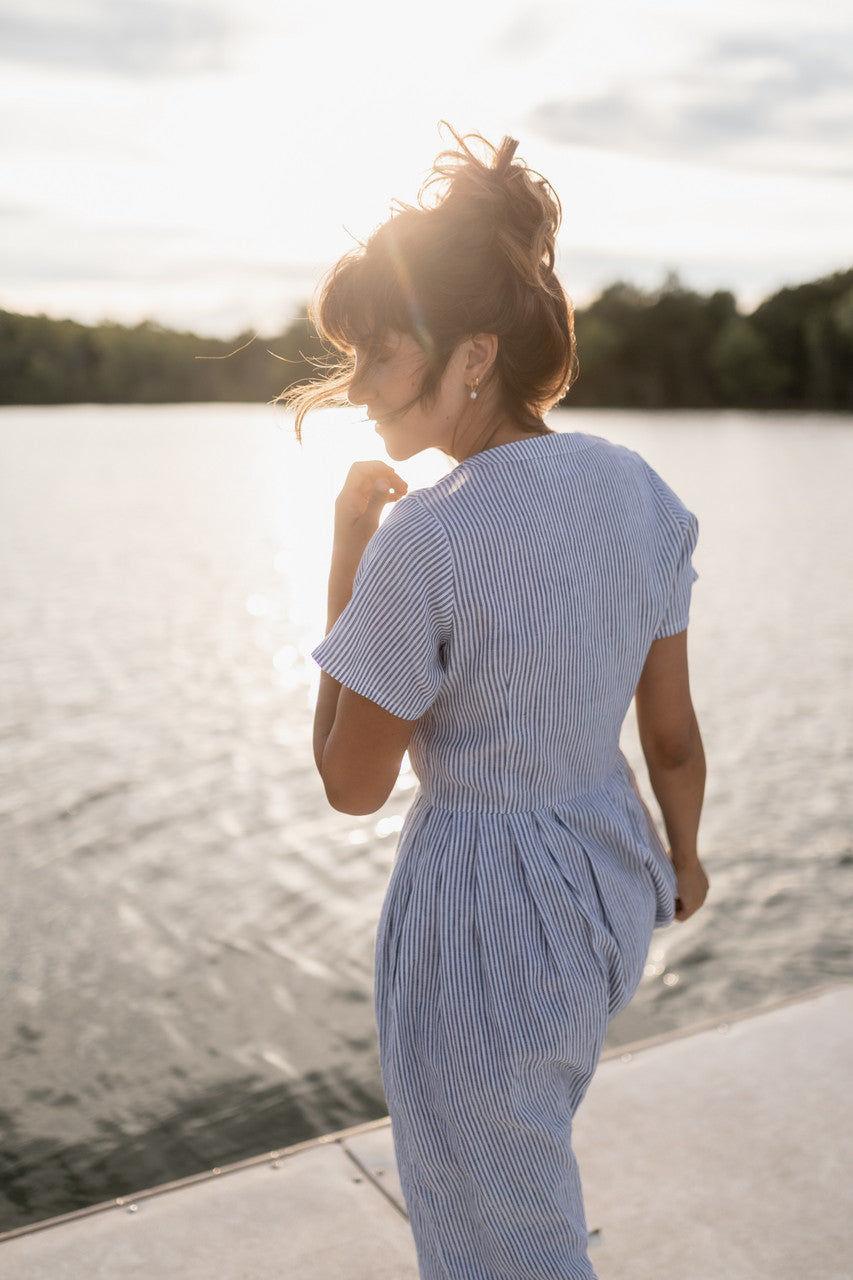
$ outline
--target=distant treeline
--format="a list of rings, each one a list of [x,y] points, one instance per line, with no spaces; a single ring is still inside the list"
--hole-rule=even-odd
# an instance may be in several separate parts
[[[676,277],[670,277],[658,291],[645,292],[622,283],[611,286],[576,317],[580,373],[567,402],[581,406],[656,408],[703,408],[726,407],[853,411],[853,269],[800,286],[784,288],[760,304],[749,316],[739,313],[733,293],[721,291],[705,296],[682,287]]]
[[[733,293],[720,291],[707,296],[688,289],[673,275],[657,290],[645,291],[622,282],[608,287],[590,306],[576,313],[580,374],[566,400],[568,406],[662,409],[726,407],[853,411],[853,269],[803,285],[782,289],[747,315],[740,313]],[[109,322],[89,327],[73,321],[0,312],[0,404],[29,404],[208,401],[265,401],[273,398],[286,386],[313,376],[313,361],[327,356],[304,313],[278,337],[259,339],[246,332],[227,342],[169,330],[149,321],[130,328]]]

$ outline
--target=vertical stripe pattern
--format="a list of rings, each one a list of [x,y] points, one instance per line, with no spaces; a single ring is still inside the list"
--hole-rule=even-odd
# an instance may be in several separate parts
[[[377,935],[376,1004],[383,1075],[403,1185],[424,1280],[591,1280],[578,1170],[571,1149],[571,1121],[594,1071],[609,1018],[628,1002],[639,981],[653,928],[673,918],[673,871],[619,749],[619,732],[652,641],[687,627],[696,520],[638,454],[586,435],[570,434],[531,438],[481,452],[432,488],[413,492],[394,507],[362,558],[351,602],[314,656],[335,678],[399,716],[418,720],[409,753],[421,785],[405,824]]]

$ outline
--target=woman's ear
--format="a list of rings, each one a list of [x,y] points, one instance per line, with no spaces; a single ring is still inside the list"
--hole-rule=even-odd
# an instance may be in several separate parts
[[[467,353],[464,373],[467,381],[472,381],[476,378],[483,382],[495,363],[498,350],[498,339],[495,334],[487,333],[472,334],[466,343]]]

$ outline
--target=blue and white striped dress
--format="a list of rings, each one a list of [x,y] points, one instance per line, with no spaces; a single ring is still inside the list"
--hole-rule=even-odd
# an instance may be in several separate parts
[[[653,928],[673,919],[675,874],[619,750],[619,733],[652,641],[687,627],[696,521],[638,454],[584,434],[553,434],[497,446],[466,460],[432,488],[415,491],[396,505],[371,541],[358,569],[352,600],[314,656],[335,679],[401,717],[417,719],[409,754],[421,786],[405,823],[378,930],[375,993],[383,1076],[399,1168],[424,1280],[590,1280],[586,1229],[578,1172],[570,1144],[572,1120],[596,1066],[609,1017],[628,1003],[641,976]]]

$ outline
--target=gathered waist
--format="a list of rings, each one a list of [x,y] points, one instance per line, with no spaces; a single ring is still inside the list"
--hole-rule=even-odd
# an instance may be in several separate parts
[[[415,801],[420,806],[426,805],[439,812],[479,814],[484,817],[579,809],[587,808],[611,794],[625,793],[626,787],[637,795],[633,773],[623,755],[619,752],[609,773],[585,786],[550,788],[532,796],[530,786],[519,787],[515,778],[508,778],[505,790],[493,784],[482,789],[467,785],[453,784],[443,779],[430,778],[420,779]]]
[[[502,876],[509,864],[523,863],[528,871],[544,862],[557,868],[563,878],[571,879],[583,866],[602,885],[609,878],[625,886],[628,880],[652,878],[656,901],[656,921],[659,925],[671,922],[675,889],[675,873],[661,837],[641,797],[628,763],[621,756],[610,773],[593,787],[536,798],[536,803],[497,806],[486,797],[469,795],[452,804],[423,787],[417,794],[404,823],[400,840],[398,865],[425,869],[427,876],[440,866],[443,874],[461,875],[463,868],[477,864],[477,876]]]

